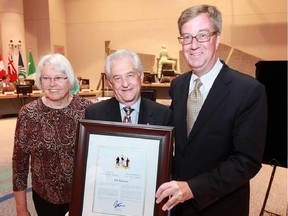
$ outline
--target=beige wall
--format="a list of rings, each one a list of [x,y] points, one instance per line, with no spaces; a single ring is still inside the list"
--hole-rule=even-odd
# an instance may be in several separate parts
[[[197,0],[192,1],[188,0],[126,0],[122,1],[110,0],[23,0],[24,7],[25,37],[24,44],[27,48],[31,47],[36,64],[40,56],[49,52],[54,52],[54,45],[59,45],[64,47],[65,54],[71,61],[76,73],[91,80],[91,87],[95,88],[103,70],[103,63],[105,56],[105,41],[110,40],[110,49],[129,48],[139,53],[152,54],[158,56],[162,42],[167,45],[170,57],[179,58],[179,51],[181,47],[177,41],[178,34],[177,25],[177,19],[182,11],[193,4],[203,3],[203,1]],[[208,0],[204,3],[216,5],[223,12],[223,22],[222,43],[264,60],[287,60],[287,0],[270,1],[266,0],[251,0],[235,1],[228,0],[216,1]],[[0,38],[2,46],[7,45],[7,38],[3,38],[4,25],[1,19],[1,34]],[[9,4],[14,1],[8,0],[0,0]],[[5,56],[5,49],[0,50]]]
[[[0,3],[0,43],[0,53],[4,61],[5,65],[7,65],[9,47],[11,48],[12,54],[16,68],[18,65],[19,48],[20,48],[22,56],[24,63],[26,60],[25,31],[24,24],[23,7],[22,0],[17,0],[11,1],[1,0]],[[9,46],[11,39],[13,41],[13,45]],[[17,45],[21,44],[21,46]],[[21,43],[18,42],[21,41]]]
[[[48,0],[23,0],[24,15],[25,27],[25,34],[27,49],[31,48],[34,60],[36,66],[39,58],[39,57],[47,53],[51,52],[51,48],[50,22],[49,7]],[[28,66],[26,63],[25,67],[28,68]],[[28,49],[26,52],[28,56]]]
[[[56,45],[63,46],[64,48],[64,54],[66,54],[66,47],[67,49],[66,40],[66,20],[65,5],[65,1],[63,0],[49,0],[50,29],[51,43],[51,49],[53,52],[55,44]]]
[[[54,52],[54,45],[64,46],[64,54],[66,54],[66,24],[66,20],[65,7],[64,0],[23,0],[24,10],[25,25],[26,35],[26,42],[27,46],[31,48],[35,63],[37,63],[39,58],[43,55]]]
[[[153,54],[158,56],[161,44],[166,43],[171,57],[178,58],[178,52],[181,48],[177,41],[178,34],[177,25],[177,20],[181,12],[192,5],[192,1],[184,0],[128,0],[124,1],[106,0],[66,0],[67,39],[68,51],[69,57],[73,63],[75,70],[84,77],[91,78],[96,87],[95,79],[98,82],[97,75],[103,71],[103,60],[105,56],[104,47],[104,41],[111,40],[110,49],[128,48],[140,53]],[[287,5],[286,0],[277,0],[277,5],[274,1],[260,0],[233,1],[229,0],[217,1],[205,1],[211,4],[215,4],[223,12],[223,24],[222,43],[238,49],[265,60],[287,60]],[[204,1],[194,0],[193,4],[201,3]]]
[[[21,52],[22,50],[22,56],[25,68],[28,69],[28,56],[29,48],[31,48],[35,64],[36,64],[41,56],[54,51],[54,46],[59,45],[64,47],[64,53],[66,53],[66,27],[65,0],[16,0],[12,1],[6,0],[0,0],[0,17],[1,35],[0,40],[2,45],[0,51],[2,55],[5,67],[7,66],[8,50],[8,44],[11,38],[15,44],[20,40],[22,41]],[[18,62],[18,48],[14,48],[14,63],[17,68]]]

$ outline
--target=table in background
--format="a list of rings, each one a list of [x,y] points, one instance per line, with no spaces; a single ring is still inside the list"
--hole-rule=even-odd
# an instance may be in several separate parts
[[[142,85],[142,89],[144,89],[155,90],[156,92],[156,98],[159,99],[170,99],[169,95],[169,91],[170,83],[143,83]]]
[[[15,94],[10,95],[0,94],[0,118],[6,115],[18,115],[19,112],[22,106],[43,96],[43,94],[41,93],[32,93],[28,95],[24,95],[20,94],[19,95]],[[87,91],[83,92],[78,92],[78,94],[82,97],[92,98],[97,96],[99,93],[99,91]]]

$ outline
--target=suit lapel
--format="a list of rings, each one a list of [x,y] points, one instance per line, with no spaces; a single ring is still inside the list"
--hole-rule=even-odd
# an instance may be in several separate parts
[[[174,125],[177,129],[177,131],[181,131],[181,136],[177,136],[178,142],[179,143],[183,144],[183,146],[181,146],[177,145],[182,149],[187,141],[187,122],[186,118],[187,112],[187,100],[189,92],[189,86],[192,73],[191,71],[181,74],[181,75],[175,79],[175,85],[173,80],[170,89],[171,90],[170,95],[172,99],[172,104],[173,113]]]
[[[148,102],[145,98],[141,97],[140,107],[138,119],[138,124],[145,124],[149,123],[150,124],[154,124],[154,121],[152,117],[153,116],[153,112],[151,108],[149,108],[149,106]]]
[[[113,98],[109,99],[109,103],[106,110],[105,109],[106,119],[107,119],[111,120],[109,121],[122,122],[120,109],[119,104],[119,103],[116,99],[114,96]]]

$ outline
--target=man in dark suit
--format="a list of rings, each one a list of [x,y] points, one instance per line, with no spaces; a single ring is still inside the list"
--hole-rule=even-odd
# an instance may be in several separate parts
[[[172,112],[168,107],[150,100],[141,97],[141,85],[144,75],[141,62],[139,56],[133,51],[122,49],[111,54],[106,58],[104,67],[106,78],[114,93],[114,97],[110,99],[96,103],[88,108],[86,110],[85,118],[88,119],[109,121],[122,122],[126,114],[124,108],[128,106],[132,109],[131,114],[131,123],[137,124],[166,125],[170,125],[172,118]]]
[[[171,210],[171,216],[249,216],[249,180],[255,176],[260,169],[265,144],[267,112],[266,96],[264,86],[255,79],[230,68],[218,58],[217,49],[220,42],[222,23],[221,13],[216,7],[207,5],[200,5],[185,9],[177,21],[180,34],[179,38],[186,61],[190,65],[191,71],[181,75],[172,81],[169,93],[172,99],[173,123],[175,127],[175,156],[173,162],[173,181],[162,184],[156,192],[156,203],[160,203],[164,198],[169,197],[168,201],[163,205],[162,210]],[[202,104],[198,115],[193,113],[194,125],[191,131],[187,131],[187,124],[191,123],[187,115],[191,109],[196,109],[197,102],[189,102],[190,93],[198,90],[201,92],[191,96],[200,100]],[[200,79],[201,85],[194,90],[196,80]]]

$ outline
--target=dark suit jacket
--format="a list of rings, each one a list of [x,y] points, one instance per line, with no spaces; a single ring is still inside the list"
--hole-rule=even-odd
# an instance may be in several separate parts
[[[172,111],[167,107],[163,105],[150,100],[146,99],[142,97],[141,100],[138,120],[138,124],[162,125],[165,126],[171,125],[172,117]],[[94,104],[86,109],[85,116],[86,119],[98,120],[107,121],[122,122],[121,115],[119,103],[114,96],[113,98],[103,101]]]
[[[224,64],[213,85],[202,107],[192,130],[187,139],[186,122],[187,107],[186,103],[189,89],[189,84],[192,73],[188,72],[181,75],[172,81],[169,93],[172,99],[171,107],[173,112],[173,126],[175,126],[175,142],[176,147],[174,160],[173,179],[187,181],[193,193],[194,198],[176,206],[172,212],[172,216],[190,216],[195,215],[208,216],[244,216],[248,215],[249,209],[249,181],[260,170],[266,135],[267,109],[265,88],[260,82],[246,75],[231,69]]]

